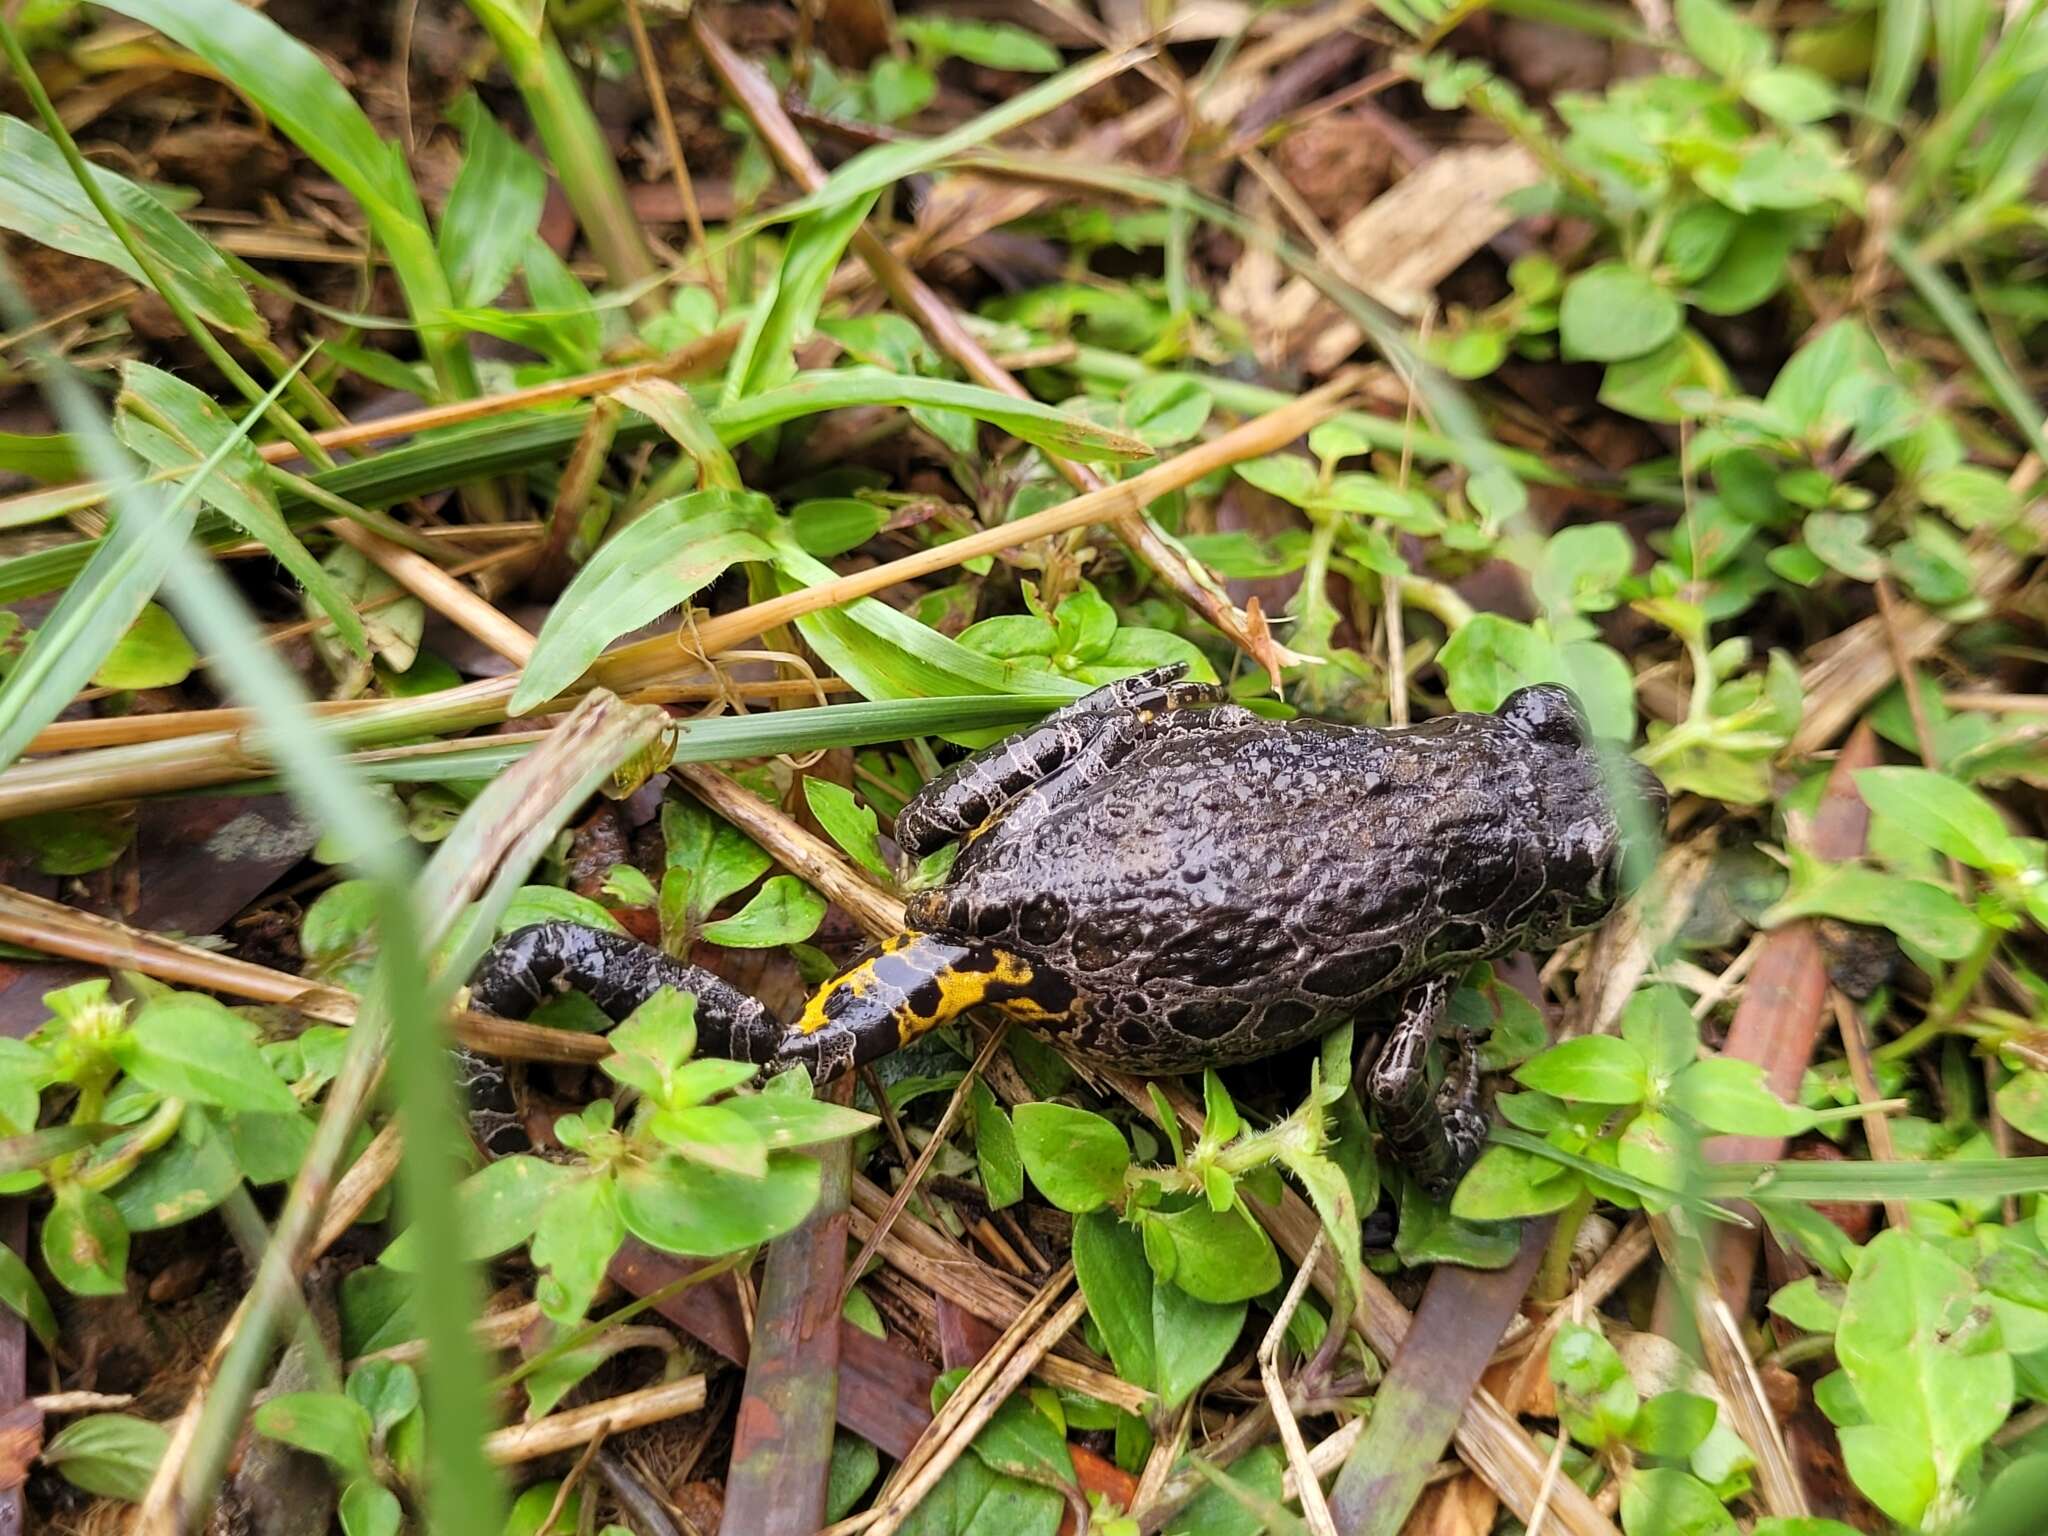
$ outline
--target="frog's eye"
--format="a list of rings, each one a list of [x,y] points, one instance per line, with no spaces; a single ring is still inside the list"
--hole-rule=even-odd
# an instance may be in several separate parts
[[[1510,695],[1499,708],[1499,717],[1533,740],[1573,748],[1584,746],[1589,736],[1589,726],[1581,705],[1571,690],[1560,685],[1547,683],[1525,687]]]

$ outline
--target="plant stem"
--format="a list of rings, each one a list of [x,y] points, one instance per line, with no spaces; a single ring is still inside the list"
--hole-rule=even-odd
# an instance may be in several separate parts
[[[537,31],[527,31],[513,15],[514,7],[490,3],[472,3],[471,8],[491,37],[523,97],[564,192],[591,247],[615,287],[624,289],[647,286],[659,274],[629,201],[612,152],[551,29],[543,22]],[[634,299],[634,309],[644,314],[656,306],[651,288]],[[659,89],[659,80],[649,80],[649,89]]]

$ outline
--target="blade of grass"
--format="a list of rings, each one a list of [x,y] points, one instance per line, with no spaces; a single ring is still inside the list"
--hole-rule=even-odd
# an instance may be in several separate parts
[[[337,180],[361,204],[375,238],[385,248],[419,330],[421,347],[443,391],[452,396],[472,397],[478,389],[476,371],[460,333],[442,318],[452,302],[450,289],[418,195],[400,149],[379,136],[366,115],[312,51],[267,16],[230,0],[108,0],[106,8],[147,24],[205,61],[230,85],[254,102],[300,149]]]
[[[30,641],[23,656],[0,688],[0,768],[15,762],[35,735],[67,707],[155,594],[177,552],[184,547],[197,511],[197,487],[226,459],[285,387],[282,379],[220,441],[200,470],[168,498],[138,495],[125,496],[113,528]],[[12,300],[11,275],[4,280]]]
[[[785,623],[972,559],[1136,510],[1227,465],[1278,450],[1338,412],[1354,380],[1346,375],[1124,480],[1035,514],[859,572],[697,623],[688,652],[669,634],[627,644],[601,657],[582,683],[628,693],[699,672],[697,652],[714,657]],[[230,733],[74,755],[57,763],[28,763],[0,772],[0,819],[62,804],[73,806],[158,789],[229,783],[255,777],[265,771],[242,738]],[[516,674],[452,688],[427,697],[372,705],[336,724],[358,742],[471,728],[501,721],[519,681]]]
[[[524,99],[563,190],[592,249],[615,287],[630,288],[644,284],[658,273],[619,175],[615,156],[585,98],[579,82],[545,18],[544,9],[503,0],[470,0],[470,7],[492,39]],[[656,301],[649,288],[635,301],[642,306]]]
[[[1151,58],[1156,50],[1147,46],[1096,56],[1009,98],[996,107],[950,131],[930,138],[872,146],[841,165],[821,186],[794,201],[772,208],[740,224],[726,238],[737,239],[773,224],[800,219],[878,192],[1052,111],[1098,85]]]
[[[1892,260],[1948,330],[1987,384],[1994,398],[2037,456],[2048,460],[2048,433],[2044,433],[2040,402],[2014,374],[1971,305],[1941,271],[1920,257],[1905,237],[1895,233],[1888,244]]]
[[[289,412],[276,405],[276,392],[267,393],[215,337],[210,327],[196,314],[180,285],[174,281],[148,242],[137,236],[107,188],[84,159],[31,64],[10,21],[0,13],[0,48],[56,147],[107,228],[112,231],[149,284],[212,363],[249,402],[263,402],[265,414],[282,435],[318,464],[330,460]]]

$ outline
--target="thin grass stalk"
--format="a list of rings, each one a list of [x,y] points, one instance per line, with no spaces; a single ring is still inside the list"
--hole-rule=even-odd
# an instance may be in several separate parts
[[[575,74],[543,16],[534,24],[519,13],[529,8],[506,4],[501,0],[472,0],[471,8],[490,35],[527,106],[563,190],[592,249],[616,288],[641,290],[633,308],[645,314],[658,300],[650,281],[659,275],[620,178],[614,155],[588,105]]]
[[[1138,508],[1230,464],[1276,451],[1339,412],[1355,376],[1346,372],[1319,388],[1135,475],[1037,514],[704,621],[696,626],[691,651],[670,634],[636,642],[603,655],[577,687],[632,693],[702,671],[697,654],[715,657],[793,619],[991,554]],[[0,774],[0,819],[170,790],[237,782],[262,776],[271,750],[269,738],[219,733],[21,764]],[[502,721],[519,678],[515,675],[476,682],[417,699],[381,702],[335,720],[331,730],[353,746],[470,729]]]

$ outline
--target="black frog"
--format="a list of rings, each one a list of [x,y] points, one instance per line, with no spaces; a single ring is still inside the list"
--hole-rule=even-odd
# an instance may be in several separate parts
[[[553,921],[501,939],[473,978],[473,1001],[496,1013],[521,1017],[550,992],[577,987],[617,1018],[666,985],[695,993],[704,1050],[779,1066],[802,1062],[823,1079],[880,1056],[975,1005],[990,1005],[1077,1055],[1139,1073],[1177,1073],[1268,1056],[1352,1019],[1393,1024],[1362,1082],[1393,1152],[1430,1189],[1447,1190],[1476,1156],[1484,1136],[1473,1042],[1459,1038],[1453,1065],[1433,1095],[1425,1073],[1429,1045],[1458,977],[1471,962],[1556,943],[1601,921],[1620,897],[1634,829],[1661,828],[1666,798],[1655,778],[1591,734],[1577,698],[1554,684],[1520,689],[1493,714],[1450,714],[1410,728],[1376,729],[1305,719],[1269,721],[1167,667],[1106,685],[939,775],[906,806],[895,824],[898,843],[913,857],[961,841],[945,883],[908,899],[905,929],[819,988],[793,1026],[715,976],[632,939]]]

